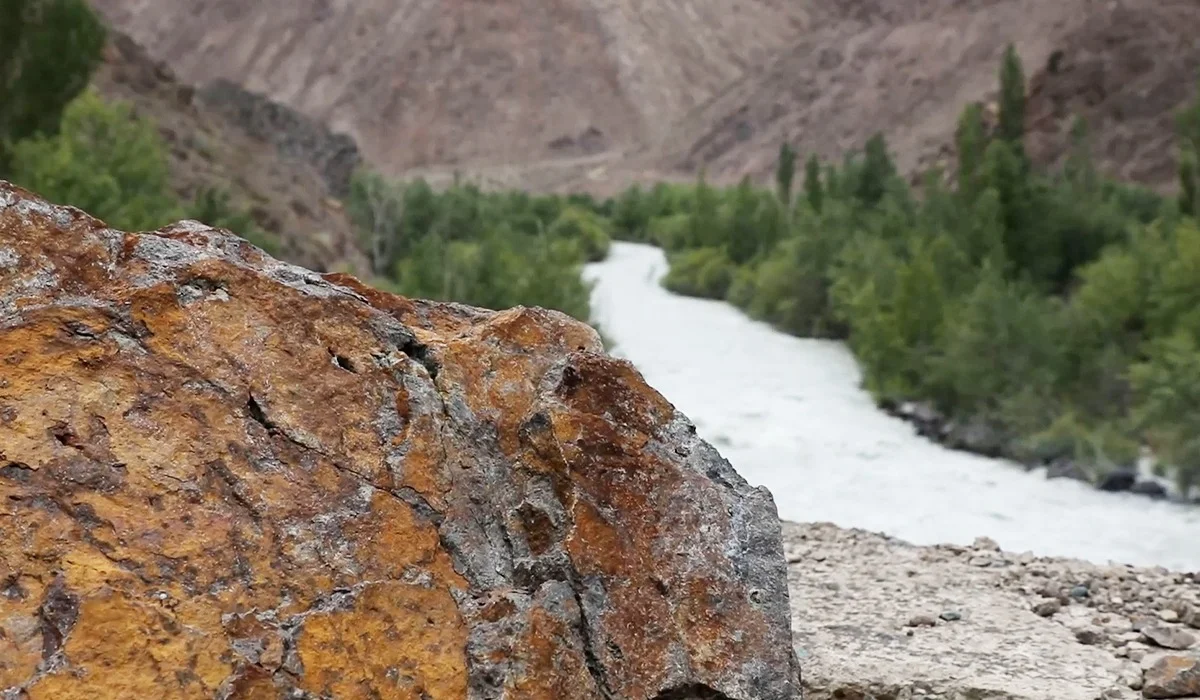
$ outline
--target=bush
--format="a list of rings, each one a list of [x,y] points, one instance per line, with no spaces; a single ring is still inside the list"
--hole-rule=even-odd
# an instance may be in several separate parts
[[[169,185],[169,173],[164,145],[152,124],[133,116],[131,107],[124,103],[105,104],[94,92],[86,91],[66,107],[60,129],[53,135],[40,134],[16,143],[12,153],[13,180],[51,201],[80,208],[105,221],[109,226],[128,231],[153,230],[182,217],[183,211]]]
[[[663,282],[666,288],[681,294],[712,299],[724,299],[733,280],[735,265],[722,250],[715,248],[701,248],[670,255],[670,269]]]
[[[571,206],[564,210],[552,223],[548,232],[553,237],[578,242],[584,258],[589,262],[601,261],[607,257],[610,246],[610,238],[605,228],[605,222],[595,214],[575,206]]]

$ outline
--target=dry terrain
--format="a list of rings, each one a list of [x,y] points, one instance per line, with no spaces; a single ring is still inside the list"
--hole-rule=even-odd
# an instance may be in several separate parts
[[[248,210],[259,225],[280,238],[282,257],[310,268],[366,270],[342,205],[332,196],[335,191],[320,168],[286,152],[254,129],[253,118],[271,106],[257,100],[247,115],[233,108],[255,98],[239,91],[235,94],[215,92],[209,96],[178,80],[169,67],[154,59],[129,36],[112,31],[103,62],[92,80],[93,87],[105,98],[131,102],[138,114],[152,119],[167,144],[173,189],[184,199],[191,199],[202,187],[219,186],[227,190],[235,204]]]
[[[1200,573],[1171,572],[1164,569],[1098,564],[1003,551],[992,541],[982,537],[972,546],[917,547],[876,533],[839,528],[827,523],[783,524],[785,553],[788,557],[794,640],[802,669],[806,700],[1128,700],[1139,698],[1200,698]]]
[[[1095,150],[1106,170],[1160,187],[1170,186],[1175,168],[1171,112],[1193,94],[1200,57],[1200,5],[1191,0],[931,0],[921,2],[752,0],[692,2],[680,0],[488,0],[302,0],[280,6],[227,0],[94,0],[103,14],[167,61],[188,81],[235,80],[354,136],[374,165],[391,174],[419,173],[444,178],[457,171],[495,185],[611,191],[633,180],[692,176],[703,165],[717,178],[768,177],[780,142],[789,138],[803,151],[837,159],[878,130],[886,133],[907,173],[947,160],[956,117],[967,101],[992,99],[999,58],[1007,42],[1016,42],[1030,79],[1031,152],[1046,162],[1062,157],[1072,116],[1081,113],[1093,123]]]

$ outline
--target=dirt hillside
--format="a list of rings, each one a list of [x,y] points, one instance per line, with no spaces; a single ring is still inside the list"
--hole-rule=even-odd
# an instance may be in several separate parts
[[[248,210],[259,226],[278,236],[282,245],[281,258],[315,269],[366,270],[342,205],[332,196],[340,189],[333,175],[342,176],[343,168],[320,168],[299,149],[286,150],[297,134],[321,141],[297,127],[275,130],[269,139],[258,125],[264,116],[292,111],[239,89],[199,91],[179,80],[168,66],[154,59],[128,35],[112,30],[104,58],[91,83],[102,97],[130,102],[138,114],[152,119],[168,146],[173,189],[183,198],[190,199],[203,187],[221,186],[229,192],[232,202]],[[308,124],[312,133],[326,134],[324,127]],[[297,114],[295,121],[306,121]],[[331,134],[325,140],[336,141]]]
[[[237,80],[352,134],[373,158],[393,172],[428,165],[501,163],[577,157],[658,141],[670,128],[672,120],[705,101],[752,66],[763,63],[802,28],[789,0],[744,0],[698,3],[681,0],[365,0],[355,3],[312,0],[275,4],[221,0],[94,0],[99,11],[169,62],[189,81]]]
[[[1192,0],[929,0],[915,4],[869,0],[738,0],[699,2],[679,0],[406,0],[347,2],[300,0],[280,7],[229,0],[94,0],[101,12],[170,63],[190,82],[232,79],[355,136],[372,163],[390,174],[475,175],[487,183],[546,189],[611,190],[633,180],[692,175],[703,165],[720,180],[769,176],[781,140],[832,159],[862,144],[874,131],[885,131],[903,169],[909,173],[948,157],[954,124],[964,103],[993,98],[1000,55],[1008,42],[1016,42],[1030,81],[1031,152],[1049,162],[1062,156],[1072,115],[1080,113],[1092,120],[1095,149],[1105,169],[1158,186],[1168,186],[1175,168],[1170,112],[1192,96],[1200,63],[1200,5]]]

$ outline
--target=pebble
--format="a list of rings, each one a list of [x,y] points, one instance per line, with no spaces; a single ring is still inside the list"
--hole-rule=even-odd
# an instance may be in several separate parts
[[[1180,618],[1178,611],[1169,608],[1158,611],[1158,617],[1165,622],[1178,622]]]
[[[907,627],[932,627],[937,624],[937,620],[931,615],[921,614],[912,617],[907,623]]]
[[[1098,629],[1094,627],[1085,627],[1080,629],[1076,630],[1075,635],[1076,640],[1085,645],[1095,645],[1099,644],[1105,640],[1104,634]]]
[[[1176,627],[1153,626],[1145,628],[1142,633],[1155,644],[1166,649],[1179,650],[1187,650],[1197,642],[1195,636],[1188,632]]]
[[[1089,590],[1085,585],[1076,585],[1071,590],[1069,595],[1073,598],[1086,598],[1090,595]]]
[[[1036,604],[1033,608],[1033,612],[1042,617],[1050,617],[1059,612],[1062,606],[1057,600],[1052,599],[1042,601]]]

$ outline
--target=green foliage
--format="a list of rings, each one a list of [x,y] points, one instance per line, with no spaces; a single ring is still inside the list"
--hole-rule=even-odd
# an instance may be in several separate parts
[[[422,180],[398,184],[366,170],[354,174],[346,208],[370,254],[378,285],[409,296],[460,302],[498,310],[523,305],[557,309],[586,322],[590,319],[589,288],[579,277],[584,263],[604,259],[610,246],[609,228],[619,228],[626,235],[647,236],[648,219],[643,213],[658,200],[639,189],[608,205],[599,205],[587,196],[536,196],[520,192],[485,193],[473,185],[456,184],[439,193]],[[599,212],[609,206],[612,218],[604,219]]]
[[[37,135],[53,134],[67,105],[85,88],[94,69],[98,65],[105,40],[105,30],[85,0],[0,0],[0,176],[9,175],[9,149],[14,142]]]
[[[1200,175],[1197,171],[1200,166],[1200,80],[1198,80],[1195,97],[1192,104],[1177,115],[1180,140],[1179,175],[1180,185],[1179,203],[1181,212],[1191,216],[1200,216]]]
[[[807,202],[812,211],[819,214],[822,210],[825,190],[822,180],[820,163],[815,154],[812,154],[806,162],[805,167],[805,177],[803,185]]]
[[[1200,483],[1200,413],[1195,409],[1200,403],[1200,348],[1193,334],[1181,331],[1171,335],[1154,339],[1149,343],[1147,358],[1131,367],[1130,375],[1138,401],[1135,420],[1150,436],[1162,459],[1178,467],[1176,477],[1182,490]]]
[[[697,248],[674,254],[670,257],[670,269],[663,282],[666,288],[684,295],[715,299],[724,299],[732,283],[736,268],[734,264],[720,248]]]
[[[958,191],[966,200],[973,200],[978,196],[981,186],[981,174],[986,143],[982,114],[982,105],[973,103],[964,110],[959,119],[956,135],[956,143],[958,159]]]
[[[587,262],[597,262],[607,258],[610,246],[610,238],[606,230],[605,221],[591,211],[575,206],[567,206],[549,227],[549,234],[555,238],[577,242]]]
[[[129,103],[105,103],[93,91],[84,91],[64,109],[61,123],[50,133],[39,133],[14,144],[11,155],[12,181],[54,202],[74,206],[96,216],[114,228],[130,231],[154,230],[185,217],[230,230],[273,255],[281,250],[276,238],[259,227],[247,212],[233,205],[228,190],[215,186],[202,188],[191,203],[181,203],[171,186],[166,147],[152,122],[134,115]]]
[[[1007,142],[1017,156],[1023,160],[1024,153],[1022,147],[1025,131],[1026,85],[1022,64],[1014,46],[1010,43],[1006,48],[1000,71],[1000,86],[998,135],[1000,139]]]
[[[858,199],[868,207],[878,205],[887,192],[889,185],[896,175],[896,169],[887,149],[886,141],[882,134],[876,134],[867,141],[862,165],[858,172],[856,194]]]
[[[13,180],[52,201],[77,207],[100,218],[113,227],[129,231],[152,230],[180,218],[183,212],[169,185],[169,172],[163,143],[153,125],[133,116],[130,106],[124,103],[106,104],[91,91],[85,91],[65,109],[61,126],[55,135],[40,134],[16,143],[12,153]]]

